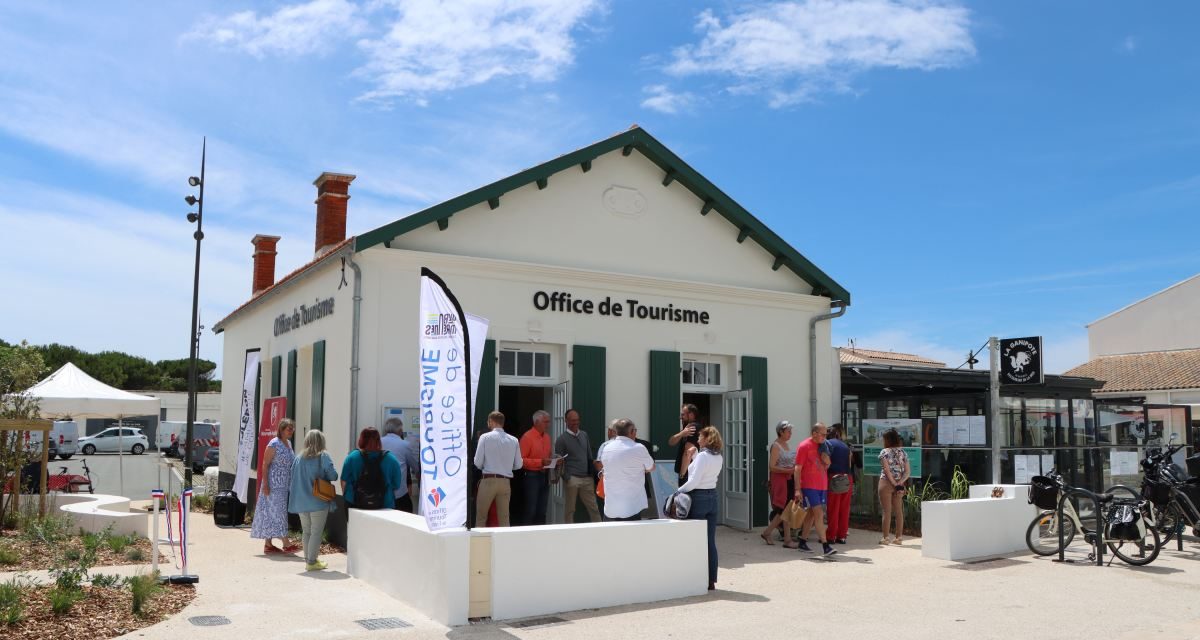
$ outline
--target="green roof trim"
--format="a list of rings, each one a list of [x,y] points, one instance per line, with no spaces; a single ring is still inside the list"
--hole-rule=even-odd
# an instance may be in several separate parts
[[[740,205],[643,129],[636,127],[415,213],[360,235],[354,240],[356,251],[391,242],[394,238],[436,221],[443,230],[453,214],[484,202],[497,201],[500,196],[528,184],[548,180],[549,176],[577,165],[587,171],[595,158],[618,149],[626,156],[634,148],[664,171],[666,176],[692,192],[704,203],[702,214],[714,209],[732,223],[739,232],[739,243],[750,237],[774,257],[774,264],[786,267],[813,287],[813,294],[850,303],[850,293]]]

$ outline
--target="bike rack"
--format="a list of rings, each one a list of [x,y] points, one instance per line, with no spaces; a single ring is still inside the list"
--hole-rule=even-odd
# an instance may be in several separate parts
[[[1080,488],[1072,488],[1061,495],[1056,510],[1059,527],[1058,535],[1059,543],[1059,558],[1053,562],[1074,562],[1066,560],[1065,556],[1064,519],[1063,506],[1065,502],[1075,495],[1079,495],[1090,499],[1094,505],[1094,516],[1096,523],[1095,535],[1094,539],[1096,566],[1103,566],[1103,554],[1104,538],[1101,514],[1101,504],[1096,494],[1088,490]],[[1081,531],[1077,534],[1086,536],[1085,532]]]

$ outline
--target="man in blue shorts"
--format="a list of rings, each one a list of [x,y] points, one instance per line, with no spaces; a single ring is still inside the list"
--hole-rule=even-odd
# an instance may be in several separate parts
[[[807,532],[815,525],[823,550],[823,555],[834,555],[836,551],[827,540],[824,516],[827,500],[829,455],[822,452],[822,445],[826,439],[827,427],[819,422],[812,426],[810,437],[798,446],[793,474],[796,489],[794,499],[808,510],[801,528],[799,547],[801,551],[811,551],[806,540]]]

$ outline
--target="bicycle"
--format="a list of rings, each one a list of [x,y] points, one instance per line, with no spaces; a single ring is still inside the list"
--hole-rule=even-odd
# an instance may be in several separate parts
[[[1087,543],[1094,548],[1087,559],[1096,560],[1097,533],[1084,526],[1072,500],[1066,500],[1063,505],[1063,519],[1059,521],[1057,510],[1060,495],[1073,490],[1054,469],[1046,476],[1035,476],[1030,483],[1030,502],[1042,509],[1027,528],[1026,541],[1030,550],[1037,555],[1048,556],[1059,553],[1062,548],[1070,545],[1077,533],[1082,532]],[[1161,541],[1157,528],[1148,525],[1149,502],[1140,498],[1120,498],[1110,492],[1096,495],[1105,544],[1114,556],[1131,565],[1140,566],[1150,564],[1157,557],[1161,547]],[[1058,543],[1061,525],[1062,546]]]
[[[1184,469],[1171,461],[1173,456],[1184,448],[1184,444],[1170,446],[1177,435],[1172,434],[1166,450],[1153,450],[1142,460],[1143,476],[1141,496],[1149,501],[1152,514],[1152,524],[1162,536],[1162,545],[1166,544],[1177,535],[1182,536],[1185,526],[1190,526],[1194,535],[1200,536],[1200,478],[1190,477]],[[1188,461],[1200,458],[1200,453],[1189,457]]]

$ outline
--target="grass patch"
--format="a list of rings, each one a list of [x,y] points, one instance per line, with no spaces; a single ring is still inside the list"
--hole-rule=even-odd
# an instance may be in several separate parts
[[[91,577],[91,583],[93,587],[110,588],[119,588],[126,582],[124,577],[114,574],[96,574]]]
[[[213,509],[213,498],[210,496],[202,494],[195,494],[192,499],[192,507],[197,510],[209,512]]]
[[[51,604],[51,608],[54,614],[59,615],[67,613],[79,600],[83,599],[84,595],[81,591],[74,589],[65,589],[57,586],[48,593],[48,598]]]
[[[23,618],[23,611],[22,596],[26,588],[15,579],[0,584],[0,624],[8,626],[17,625]]]
[[[127,547],[131,544],[130,538],[127,536],[113,536],[107,538],[106,543],[111,551],[118,554],[123,553]]]
[[[132,596],[132,611],[135,615],[142,616],[145,610],[145,607],[149,600],[160,593],[163,588],[158,581],[158,576],[156,572],[149,574],[140,574],[129,579],[128,581]]]
[[[141,549],[134,547],[126,550],[124,556],[126,559],[132,562],[141,562],[145,561],[145,554]]]
[[[44,516],[30,515],[22,516],[18,525],[24,538],[29,541],[46,545],[53,545],[69,538],[71,534],[71,523],[67,517],[49,513]]]
[[[17,564],[20,560],[20,554],[7,546],[0,546],[0,565],[5,565],[5,566]]]

